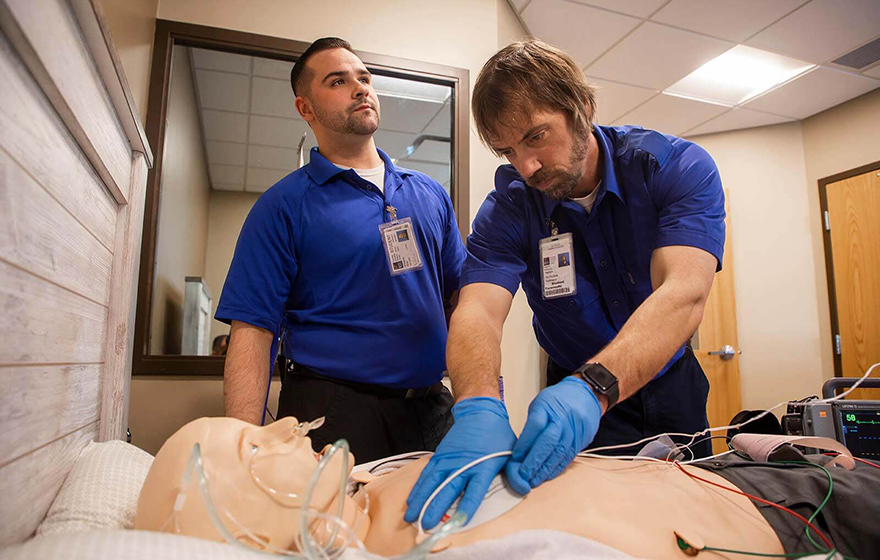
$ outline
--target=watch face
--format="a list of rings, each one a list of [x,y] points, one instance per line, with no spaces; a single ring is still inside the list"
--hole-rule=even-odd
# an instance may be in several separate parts
[[[591,380],[596,389],[603,393],[609,390],[609,388],[617,383],[617,378],[609,371],[605,367],[598,363],[593,363],[584,368],[583,375]]]

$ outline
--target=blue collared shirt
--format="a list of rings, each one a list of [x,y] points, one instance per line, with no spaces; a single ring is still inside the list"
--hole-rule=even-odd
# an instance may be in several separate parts
[[[558,202],[525,185],[523,179],[510,164],[497,168],[494,188],[478,212],[467,244],[468,256],[462,274],[461,285],[480,282],[500,285],[515,294],[521,283],[533,312],[533,326],[539,343],[557,364],[572,371],[596,354],[616,336],[630,316],[652,292],[650,261],[652,252],[658,247],[677,245],[697,247],[714,255],[721,269],[725,232],[724,195],[715,162],[703,149],[690,141],[635,127],[594,127],[603,164],[603,174],[597,197],[590,213],[571,200]],[[560,233],[572,232],[578,292],[573,296],[546,300],[542,297],[539,241],[551,235],[550,222],[556,225]],[[658,375],[683,354],[682,346]]]
[[[418,172],[396,167],[384,152],[378,151],[385,165],[385,194],[351,170],[341,170],[313,148],[309,164],[283,178],[257,200],[242,228],[215,317],[226,323],[237,320],[278,333],[283,326],[286,332],[285,352],[291,359],[323,375],[341,379],[408,388],[427,386],[440,380],[445,367],[446,326],[443,302],[457,289],[465,252],[450,199],[439,183]],[[387,205],[396,207],[398,219],[411,218],[424,265],[422,269],[391,277],[378,225],[390,221]]]

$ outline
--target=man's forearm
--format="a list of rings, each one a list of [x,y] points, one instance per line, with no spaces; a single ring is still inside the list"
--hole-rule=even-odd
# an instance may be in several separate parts
[[[587,361],[601,363],[618,377],[619,400],[623,400],[637,391],[655,376],[671,358],[679,347],[694,333],[701,321],[706,298],[693,290],[683,289],[677,284],[664,284],[659,287],[633,314],[615,338],[595,356]]]
[[[272,334],[267,331],[249,325],[233,324],[224,372],[224,384],[223,389],[226,415],[259,425],[262,421],[266,395],[269,379],[269,354],[271,346]]]
[[[447,367],[457,402],[466,398],[481,396],[500,398],[498,383],[501,361],[501,332],[492,325],[478,305],[470,304],[459,304],[451,319],[447,347]]]

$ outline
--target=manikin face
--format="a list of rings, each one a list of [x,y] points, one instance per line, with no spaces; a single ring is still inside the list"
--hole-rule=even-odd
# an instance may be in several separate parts
[[[189,485],[181,483],[195,443],[199,444],[212,501],[224,525],[241,542],[258,549],[291,550],[299,531],[301,508],[310,479],[322,456],[313,451],[310,438],[297,435],[297,420],[289,416],[262,428],[232,418],[204,418],[189,423],[172,436],[159,451],[141,492],[135,522],[136,529],[172,532],[219,541],[224,540],[211,521],[201,496],[195,472]],[[312,495],[309,507],[320,512],[335,512],[343,456],[337,452],[327,465]],[[352,503],[347,505],[343,517],[349,525],[358,526],[358,510]],[[310,526],[320,532],[321,522],[316,520]],[[175,504],[182,504],[183,508],[175,512]],[[355,460],[350,456],[349,466]]]
[[[527,185],[540,191],[551,200],[562,200],[573,196],[585,172],[588,137],[588,133],[576,133],[571,130],[564,114],[560,112],[532,111],[529,119],[519,119],[509,126],[499,127],[497,138],[492,143],[492,148],[509,161],[526,181]]]
[[[372,84],[372,76],[363,63],[356,55],[345,49],[340,48],[318,52],[307,61],[307,67],[311,75],[311,80],[307,91],[296,98],[296,106],[301,115],[316,131],[316,136],[323,130],[338,134],[370,136],[377,130],[380,122],[380,108],[378,98]]]

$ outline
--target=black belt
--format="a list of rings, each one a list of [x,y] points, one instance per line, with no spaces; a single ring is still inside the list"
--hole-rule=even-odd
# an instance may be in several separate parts
[[[441,382],[419,388],[395,388],[372,384],[340,379],[321,375],[306,367],[289,360],[285,379],[296,377],[314,379],[343,385],[359,392],[381,397],[412,399],[421,399],[442,392],[443,386]]]

